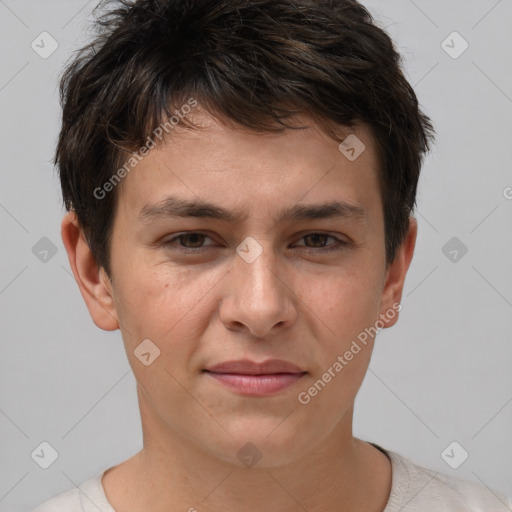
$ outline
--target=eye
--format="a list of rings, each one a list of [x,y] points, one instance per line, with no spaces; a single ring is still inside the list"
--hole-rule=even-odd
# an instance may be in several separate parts
[[[213,242],[212,238],[204,233],[198,232],[189,232],[176,235],[162,242],[162,244],[166,249],[186,253],[198,253],[216,245],[213,243],[204,245],[207,239]],[[305,244],[296,244],[295,247],[302,247],[308,252],[318,253],[319,252],[328,252],[342,249],[349,243],[344,240],[326,233],[315,232],[304,235],[299,239],[305,241]],[[335,242],[328,245],[329,240],[333,240]]]
[[[206,239],[213,240],[205,234],[197,232],[190,232],[188,233],[183,233],[176,236],[163,242],[163,245],[167,248],[172,250],[176,250],[184,252],[194,252],[194,250],[202,249],[206,248],[203,245]]]
[[[346,241],[329,234],[317,232],[318,233],[310,233],[303,236],[300,240],[306,241],[305,247],[309,250],[313,250],[310,252],[327,252],[335,250],[340,250],[349,243]],[[330,245],[326,245],[329,239],[335,240],[335,243]]]

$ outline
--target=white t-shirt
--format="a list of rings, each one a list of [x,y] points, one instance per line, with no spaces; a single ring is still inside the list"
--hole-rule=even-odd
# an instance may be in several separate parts
[[[383,512],[512,512],[512,501],[482,485],[442,474],[415,464],[408,459],[394,452],[383,449],[374,445],[389,456],[392,466],[392,485],[389,500]],[[116,512],[107,500],[101,481],[106,469],[93,478],[83,483],[80,487],[68,491],[43,503],[31,512]]]

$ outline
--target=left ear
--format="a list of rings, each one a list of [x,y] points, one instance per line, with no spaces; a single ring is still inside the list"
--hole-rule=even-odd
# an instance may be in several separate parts
[[[397,250],[394,260],[389,265],[386,272],[385,283],[383,290],[381,299],[380,316],[379,318],[386,328],[393,326],[397,322],[399,315],[398,305],[401,301],[405,278],[412,259],[415,247],[417,235],[417,220],[413,217],[409,217],[409,226],[407,235],[401,246]],[[396,314],[390,315],[389,310],[394,310]]]

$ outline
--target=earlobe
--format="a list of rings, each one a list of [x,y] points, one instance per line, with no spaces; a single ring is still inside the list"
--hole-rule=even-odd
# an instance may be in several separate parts
[[[402,308],[398,306],[401,302],[404,284],[406,275],[413,257],[417,235],[417,221],[412,215],[409,219],[409,228],[405,240],[397,251],[394,261],[388,267],[386,274],[386,279],[381,300],[380,319],[386,328],[393,326],[397,321],[399,316],[398,312]]]
[[[74,212],[70,212],[62,219],[61,230],[61,236],[68,255],[69,263],[89,312],[95,324],[103,330],[112,331],[119,328],[119,322],[113,298],[113,291],[110,281],[103,268],[99,266],[86,241],[85,237]]]

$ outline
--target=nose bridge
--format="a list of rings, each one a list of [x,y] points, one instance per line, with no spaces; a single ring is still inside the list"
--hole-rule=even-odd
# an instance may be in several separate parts
[[[292,310],[288,287],[286,287],[279,276],[279,262],[269,240],[257,242],[253,239],[244,241],[237,249],[236,259],[231,271],[227,295],[221,314],[223,320],[227,326],[243,325],[259,338],[268,334],[275,325],[289,322],[292,317]]]
[[[280,280],[276,277],[277,273],[277,258],[271,246],[270,240],[257,242],[255,239],[249,239],[240,245],[236,252],[238,257],[235,267],[242,288],[246,287],[246,291],[242,295],[253,299],[266,300],[276,299],[280,286]]]

